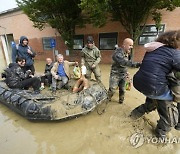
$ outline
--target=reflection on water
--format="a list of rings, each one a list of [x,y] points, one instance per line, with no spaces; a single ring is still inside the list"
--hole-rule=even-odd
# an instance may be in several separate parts
[[[52,122],[37,122],[29,121],[24,118],[16,113],[15,113],[0,103],[0,154],[61,154],[68,154],[72,153],[79,154],[85,154],[118,153],[151,153],[156,152],[165,154],[170,152],[175,153],[180,147],[179,145],[169,145],[161,146],[149,144],[141,147],[137,149],[133,148],[130,144],[129,139],[132,134],[138,130],[142,131],[148,135],[152,135],[152,128],[142,119],[137,121],[133,121],[129,118],[129,114],[132,109],[144,101],[144,96],[139,93],[132,87],[132,90],[127,92],[126,97],[125,104],[121,105],[117,103],[118,98],[118,94],[116,93],[111,102],[107,105],[106,111],[103,115],[98,115],[96,110],[88,114],[89,115],[79,117],[79,118],[61,122],[60,121]],[[108,88],[108,84],[110,65],[101,65],[102,74],[106,74],[102,78],[104,84]],[[156,123],[158,116],[154,112],[147,116],[152,122]],[[37,71],[43,70],[44,66],[44,63],[38,62],[36,65]],[[172,135],[180,135],[177,131],[173,130]],[[136,70],[134,69],[130,69],[132,75]]]
[[[1,107],[0,112],[0,152],[1,153],[5,154],[14,153],[36,153],[38,146],[33,135],[31,135],[31,132],[22,126],[18,124],[18,122],[21,117],[20,117],[16,114],[12,113],[12,115],[7,108],[3,106],[0,106]],[[10,117],[13,116],[12,118]]]

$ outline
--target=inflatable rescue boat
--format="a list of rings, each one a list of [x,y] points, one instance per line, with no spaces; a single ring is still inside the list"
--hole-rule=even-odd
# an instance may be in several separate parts
[[[5,82],[1,81],[0,82],[0,103],[4,104],[14,111],[20,114],[24,117],[30,120],[59,120],[78,117],[78,116],[86,114],[92,111],[99,105],[107,101],[108,97],[107,92],[103,84],[97,82],[93,80],[90,81],[90,86],[89,88],[78,93],[74,93],[72,92],[72,88],[75,83],[72,79],[69,83],[69,90],[57,90],[56,94],[54,95],[50,92],[52,91],[44,90],[40,93],[42,94],[33,94],[32,90],[25,90],[11,89],[6,86]]]

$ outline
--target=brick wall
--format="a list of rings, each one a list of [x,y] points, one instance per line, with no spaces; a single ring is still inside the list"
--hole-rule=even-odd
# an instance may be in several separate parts
[[[48,27],[41,31],[38,29],[33,27],[33,24],[28,18],[22,11],[14,11],[16,12],[12,12],[0,15],[0,20],[1,26],[6,27],[6,33],[8,34],[12,34],[16,43],[18,43],[18,39],[23,35],[28,37],[29,41],[29,45],[37,52],[36,60],[43,60],[49,57],[53,58],[53,54],[52,50],[48,51],[43,50],[42,38],[45,37],[52,37],[57,40],[56,41],[56,47],[55,49],[59,51],[59,53],[63,54],[67,60],[73,61],[75,60],[80,62],[80,50],[75,50],[71,52],[70,56],[66,56],[64,52],[68,49],[67,48],[62,39],[56,30],[51,28],[52,27]],[[96,28],[91,25],[86,25],[86,27],[79,29],[81,28],[76,28],[76,34],[83,34],[84,36],[85,42],[88,35],[92,35],[94,39],[95,44],[99,49],[99,33],[105,33],[118,32],[118,45],[121,46],[124,39],[124,38],[129,37],[128,34],[123,27],[119,22],[115,22],[109,21],[105,26],[100,28]],[[167,11],[163,10],[162,13],[163,14],[162,19],[162,23],[165,24],[165,31],[169,30],[180,29],[179,27],[180,23],[179,17],[180,13],[180,8],[178,8],[172,12]],[[135,45],[134,50],[134,60],[136,61],[140,61],[142,60],[145,53],[143,46]],[[111,57],[114,51],[112,50],[102,50],[101,52],[102,56],[102,60],[101,63],[111,63],[112,61]],[[154,24],[154,23],[150,17],[147,22],[147,24]],[[1,35],[3,35],[3,31],[1,29],[0,34]]]

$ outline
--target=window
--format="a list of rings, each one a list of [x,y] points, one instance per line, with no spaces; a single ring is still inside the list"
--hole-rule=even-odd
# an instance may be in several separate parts
[[[84,35],[75,35],[74,38],[74,42],[73,49],[76,50],[81,50],[83,48],[84,44]]]
[[[157,30],[155,26],[156,25],[146,25],[143,30],[142,34],[140,35],[138,43],[139,45],[143,45],[150,42],[154,41],[157,37]],[[159,31],[159,34],[163,32],[164,32],[165,26],[166,25],[162,24]]]
[[[114,33],[100,33],[99,36],[99,49],[102,50],[113,50],[115,46],[117,43],[117,39],[118,33],[116,32],[112,32]]]
[[[53,38],[49,37],[44,37],[43,39],[42,37],[43,45],[43,49],[46,50],[52,50],[51,45],[51,39]]]

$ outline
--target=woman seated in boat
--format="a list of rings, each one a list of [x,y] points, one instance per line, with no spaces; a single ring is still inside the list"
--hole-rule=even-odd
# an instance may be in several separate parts
[[[81,71],[81,76],[80,77],[75,84],[73,88],[73,92],[76,92],[74,93],[79,92],[88,88],[89,86],[88,78],[87,80],[85,76],[86,74],[86,67],[83,65],[82,64]]]

